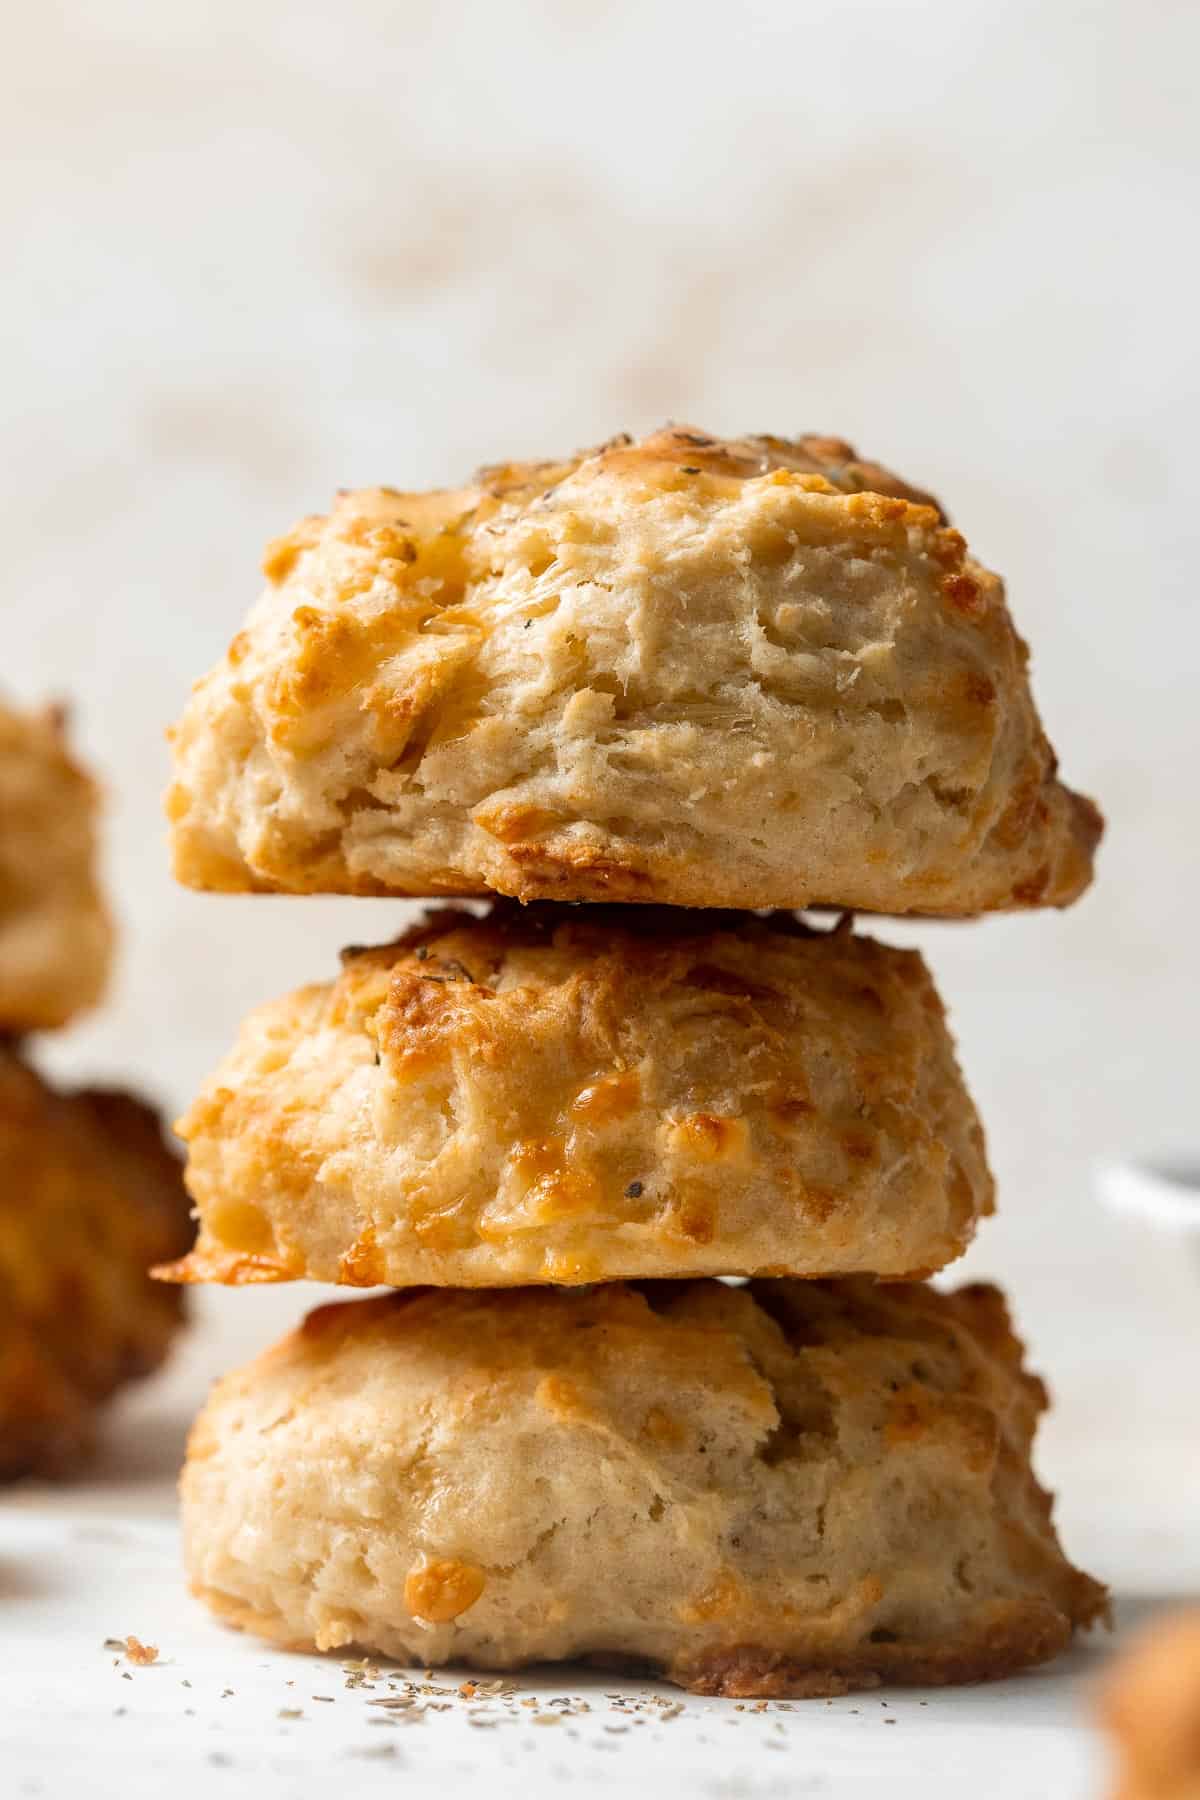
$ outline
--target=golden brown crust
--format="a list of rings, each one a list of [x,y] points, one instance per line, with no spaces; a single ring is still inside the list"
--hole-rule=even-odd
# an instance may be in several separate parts
[[[430,1291],[323,1308],[257,1363],[221,1383],[194,1428],[183,1480],[186,1557],[195,1592],[230,1621],[294,1646],[361,1647],[402,1658],[500,1668],[575,1656],[654,1669],[692,1690],[745,1696],[828,1693],[887,1682],[986,1680],[1048,1658],[1106,1610],[1103,1590],[1064,1559],[1028,1458],[1044,1388],[1026,1373],[999,1294],[978,1285],[948,1296],[919,1285],[881,1288],[866,1282],[757,1282],[740,1289],[704,1280],[576,1290]]]
[[[817,1657],[809,1662],[749,1646],[723,1652],[681,1666],[672,1677],[695,1693],[730,1698],[825,1698],[882,1685],[931,1686],[960,1685],[1002,1679],[1052,1659],[1068,1648],[1075,1630],[1070,1616],[1054,1604],[1035,1598],[1002,1604],[950,1643],[914,1647],[910,1644],[873,1643],[854,1651]],[[1087,1624],[1092,1622],[1089,1610],[1095,1601],[1095,1584],[1083,1576],[1079,1590]]]
[[[179,1296],[148,1281],[148,1264],[180,1250],[190,1234],[179,1160],[167,1147],[154,1111],[127,1094],[89,1090],[57,1094],[10,1050],[0,1046],[0,1481],[28,1472],[61,1473],[90,1445],[96,1409],[122,1384],[159,1366],[183,1314]]]
[[[999,579],[976,564],[930,499],[831,438],[716,440],[683,427],[557,463],[498,465],[462,491],[414,495],[379,489],[341,495],[329,519],[309,519],[267,551],[268,590],[220,666],[201,682],[175,735],[176,779],[168,799],[177,875],[192,886],[222,890],[468,895],[708,906],[848,906],[870,911],[950,915],[1071,902],[1086,887],[1102,822],[1094,807],[1062,786],[1028,690],[1025,648],[1012,627]]]
[[[62,710],[53,707],[24,715],[0,702],[0,1036],[57,1027],[98,1001],[106,984],[112,956],[113,926],[97,882],[95,824],[99,801],[95,784],[68,751]]]
[[[1145,1628],[1108,1677],[1102,1696],[1102,1718],[1117,1748],[1119,1777],[1114,1800],[1200,1800],[1200,1608],[1176,1613]]]
[[[895,1279],[939,1268],[963,1250],[993,1198],[981,1129],[958,1070],[940,1002],[921,958],[850,932],[810,932],[793,917],[498,904],[486,918],[439,911],[388,948],[347,951],[335,983],[304,989],[255,1013],[178,1128],[189,1145],[188,1183],[202,1220],[198,1247],[167,1276],[240,1283],[303,1277],[352,1284],[492,1286],[710,1274],[876,1274]]]
[[[608,471],[656,484],[666,479],[703,473],[741,482],[781,469],[818,478],[843,494],[874,493],[930,509],[943,524],[947,522],[939,502],[930,494],[911,485],[879,463],[859,458],[853,447],[843,439],[821,434],[803,434],[794,440],[766,433],[725,440],[685,426],[669,425],[637,441],[624,432],[600,446],[560,461],[520,462],[485,466],[476,473],[472,491],[487,503],[537,500],[577,471],[584,462],[593,462]]]

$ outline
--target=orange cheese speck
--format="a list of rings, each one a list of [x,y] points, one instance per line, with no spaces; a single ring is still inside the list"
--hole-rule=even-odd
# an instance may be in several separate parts
[[[609,1075],[581,1089],[571,1104],[571,1114],[582,1121],[596,1124],[625,1118],[636,1106],[640,1097],[640,1083],[637,1073],[631,1071]]]
[[[741,1156],[748,1146],[749,1134],[745,1119],[724,1117],[704,1113],[695,1113],[675,1122],[668,1136],[671,1149],[705,1162],[730,1162]]]
[[[404,1593],[405,1605],[411,1615],[433,1623],[445,1623],[457,1618],[477,1602],[485,1590],[486,1578],[482,1570],[476,1566],[451,1559],[440,1559],[411,1570],[406,1578]]]

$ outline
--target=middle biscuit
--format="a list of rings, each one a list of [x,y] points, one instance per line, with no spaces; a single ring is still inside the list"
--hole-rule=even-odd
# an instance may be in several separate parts
[[[187,1181],[202,1222],[196,1249],[160,1273],[169,1279],[241,1283],[306,1278],[350,1284],[490,1286],[725,1274],[914,1277],[939,1269],[963,1251],[994,1196],[980,1125],[956,1062],[941,1004],[921,957],[839,929],[817,933],[789,915],[693,914],[672,909],[498,905],[484,917],[442,910],[387,948],[345,951],[340,977],[259,1008],[178,1128],[190,1147]]]

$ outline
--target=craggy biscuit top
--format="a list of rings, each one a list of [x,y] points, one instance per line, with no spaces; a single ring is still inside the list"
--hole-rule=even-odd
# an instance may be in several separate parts
[[[278,1347],[219,1385],[193,1432],[182,1486],[187,1562],[195,1589],[223,1616],[285,1642],[499,1668],[586,1655],[650,1666],[703,1693],[826,1694],[887,1681],[979,1680],[1045,1659],[1104,1611],[1104,1591],[1064,1559],[1028,1458],[1044,1389],[1026,1373],[999,1294],[978,1286],[945,1295],[922,1286],[766,1281],[739,1288],[706,1280],[584,1290],[432,1291],[324,1308]]]
[[[1068,903],[1086,886],[1100,823],[1095,810],[1058,784],[999,579],[976,564],[930,500],[832,438],[717,440],[678,427],[561,462],[496,465],[465,490],[412,495],[381,488],[340,495],[330,517],[309,519],[267,551],[268,589],[218,667],[199,684],[175,735],[176,778],[168,799],[178,876],[196,887],[602,899],[710,906],[827,905],[963,915],[992,908]]]
[[[0,701],[0,1034],[57,1027],[101,998],[112,958],[113,927],[97,881],[95,829],[99,797],[94,783],[68,750],[62,712],[55,707],[24,714]]]
[[[359,1284],[497,1285],[697,1274],[872,1272],[898,1278],[940,1267],[963,1250],[993,1198],[981,1129],[956,1064],[941,1005],[921,958],[839,929],[812,932],[794,918],[650,908],[498,904],[485,918],[441,910],[385,949],[346,951],[339,979],[260,1008],[178,1127],[189,1145],[188,1184],[201,1213],[200,1240],[173,1277],[253,1282],[303,1277]]]
[[[819,484],[846,494],[877,493],[929,508],[944,521],[939,503],[929,494],[910,485],[878,463],[862,460],[846,441],[811,433],[792,440],[764,433],[737,439],[721,439],[686,427],[668,426],[639,441],[621,433],[596,450],[580,452],[562,461],[518,462],[486,466],[477,473],[474,490],[486,503],[498,500],[532,502],[547,496],[585,462],[651,489],[667,487],[679,477],[705,474],[735,482],[768,475],[776,469],[819,478]]]

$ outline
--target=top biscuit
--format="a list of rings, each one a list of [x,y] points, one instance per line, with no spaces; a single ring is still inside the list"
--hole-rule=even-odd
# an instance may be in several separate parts
[[[0,1036],[60,1026],[99,1000],[105,986],[111,964],[113,929],[96,876],[95,817],[99,801],[94,783],[68,752],[61,713],[51,708],[25,715],[0,702]]]
[[[382,489],[340,494],[329,518],[311,518],[267,550],[268,588],[220,665],[199,683],[174,737],[176,776],[168,797],[176,875],[187,884],[215,890],[506,896],[744,907],[821,905],[945,916],[1070,903],[1087,887],[1102,820],[1092,805],[1061,785],[1027,685],[1027,650],[1011,623],[1000,579],[977,564],[931,500],[830,438],[720,440],[674,427],[635,443],[625,437],[564,462],[489,467],[466,489],[417,495]]]

